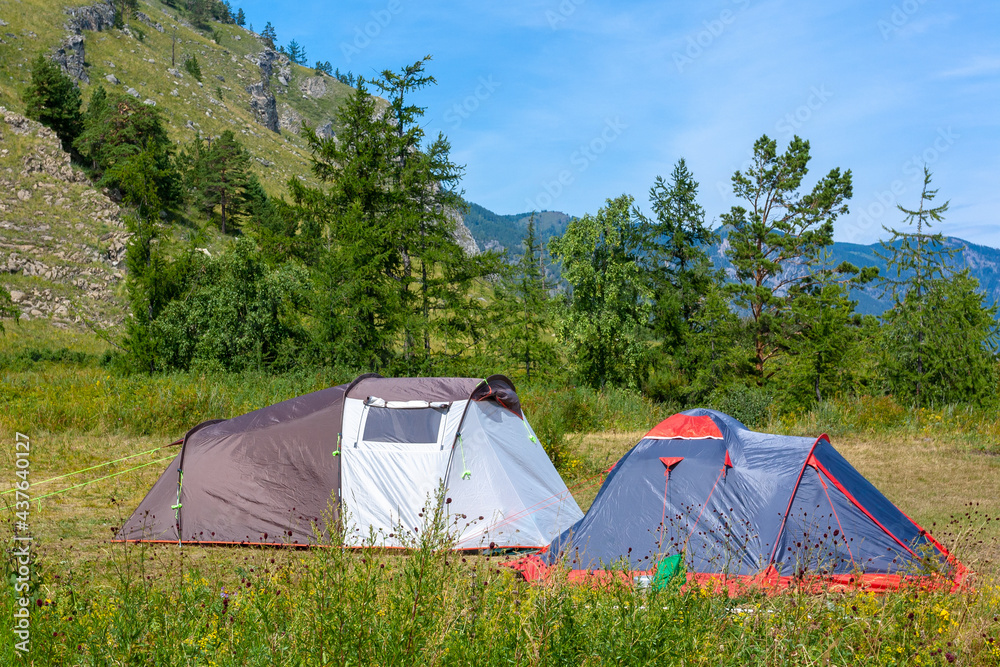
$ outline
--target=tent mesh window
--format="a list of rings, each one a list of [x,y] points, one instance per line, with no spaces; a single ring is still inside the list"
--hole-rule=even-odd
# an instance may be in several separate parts
[[[371,442],[398,443],[436,443],[444,411],[437,408],[402,408],[368,407],[369,412],[364,429],[363,440]]]

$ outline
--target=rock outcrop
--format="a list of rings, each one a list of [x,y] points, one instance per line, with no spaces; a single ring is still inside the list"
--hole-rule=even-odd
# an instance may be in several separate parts
[[[281,66],[280,62],[283,57],[287,65],[287,57],[280,56],[271,49],[266,49],[259,54],[255,56],[249,54],[244,57],[258,65],[260,73],[260,82],[248,85],[246,89],[250,96],[250,108],[259,123],[275,133],[280,132],[281,124],[277,109],[276,101],[271,86],[271,78],[273,74],[275,64]]]
[[[147,15],[142,12],[137,11],[135,14],[135,18],[141,22],[161,33],[163,33],[164,29],[160,23],[152,21]]]
[[[108,29],[114,26],[115,12],[114,7],[109,3],[99,3],[90,6],[71,8],[65,10],[70,17],[66,27],[70,33],[55,51],[52,58],[73,81],[90,83],[86,69],[84,39],[82,35],[83,31],[99,31]]]
[[[286,104],[282,104],[281,111],[279,118],[279,124],[282,129],[287,130],[293,133],[297,134],[301,131],[303,123],[302,117],[292,108]]]
[[[275,99],[269,85],[262,81],[245,87],[250,96],[250,108],[259,123],[268,129],[276,133],[280,131],[280,124]]]
[[[115,10],[110,2],[105,2],[83,7],[67,8],[66,12],[71,17],[67,25],[68,29],[75,34],[80,35],[84,30],[91,31],[100,31],[108,29],[114,26],[115,18]]]
[[[314,76],[302,80],[299,84],[299,89],[303,95],[312,98],[319,98],[325,96],[327,90],[326,77],[322,76]]]
[[[317,136],[322,139],[326,139],[334,137],[335,133],[333,127],[332,122],[328,122],[323,125],[319,127],[315,130]]]
[[[84,38],[78,34],[72,34],[67,36],[53,54],[52,59],[73,81],[89,83],[90,80],[85,67],[85,59]]]
[[[471,257],[480,254],[480,250],[471,232],[465,224],[463,216],[457,211],[453,209],[448,209],[447,214],[450,219],[454,222],[455,226],[453,232],[454,239],[461,248],[466,256]]]
[[[85,320],[106,327],[120,323],[124,310],[115,298],[115,291],[123,276],[123,259],[128,236],[123,226],[119,207],[104,193],[93,188],[84,174],[74,169],[54,132],[38,123],[0,107],[0,284],[9,289],[22,319],[49,318],[55,325],[65,327]],[[7,132],[24,137],[17,142],[4,142]]]

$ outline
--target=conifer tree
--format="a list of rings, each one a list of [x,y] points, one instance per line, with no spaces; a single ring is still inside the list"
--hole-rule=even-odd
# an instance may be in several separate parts
[[[199,138],[194,145],[194,150],[186,180],[196,196],[201,208],[210,214],[219,206],[221,214],[220,227],[223,234],[227,234],[227,224],[237,212],[249,182],[249,155],[235,137],[231,130],[226,130],[219,137],[209,141],[207,147]]]
[[[235,17],[235,24],[242,27],[246,25],[246,17],[243,9],[238,7]]]
[[[888,273],[882,280],[884,290],[892,296],[894,307],[883,315],[884,354],[881,365],[888,389],[898,397],[912,400],[919,405],[970,400],[980,401],[993,392],[996,382],[996,354],[1000,336],[996,321],[996,305],[987,307],[978,291],[978,283],[967,270],[956,271],[950,266],[958,249],[948,247],[942,234],[929,232],[933,224],[941,221],[948,208],[948,203],[932,206],[938,190],[930,188],[931,173],[925,166],[923,186],[919,207],[913,210],[898,206],[906,224],[914,228],[913,233],[886,227],[891,239],[883,242],[880,256],[886,261]]]
[[[796,403],[807,405],[824,400],[824,391],[828,397],[831,391],[852,389],[860,364],[850,362],[865,330],[865,319],[855,311],[858,302],[850,298],[850,288],[868,283],[877,276],[877,268],[871,267],[861,270],[846,262],[832,268],[830,250],[824,250],[817,265],[810,276],[795,287],[798,293],[792,301],[793,319],[792,334],[786,340],[787,350],[793,358],[790,363],[791,382],[786,383],[786,391]]]
[[[307,61],[307,55],[304,47],[300,46],[296,40],[292,39],[288,46],[286,51],[290,60],[294,63],[304,65]]]
[[[386,108],[368,92],[366,80],[359,79],[353,95],[338,110],[338,139],[321,139],[310,130],[306,134],[313,153],[313,172],[328,185],[326,190],[307,188],[294,178],[289,187],[302,215],[303,230],[319,239],[323,251],[317,254],[317,280],[322,283],[317,310],[324,344],[339,347],[338,357],[381,368],[397,356],[399,342],[402,346],[402,362],[407,370],[429,369],[436,361],[456,357],[480,339],[476,321],[483,311],[469,289],[473,281],[489,273],[496,259],[491,255],[467,258],[455,240],[456,212],[464,205],[456,186],[462,172],[449,158],[450,146],[442,134],[425,146],[419,121],[424,109],[410,104],[409,94],[434,81],[424,73],[425,58],[397,73],[385,71],[374,82],[390,104]]]
[[[806,194],[798,192],[808,171],[809,143],[795,135],[783,155],[777,152],[777,142],[764,135],[755,142],[751,166],[745,172],[737,171],[732,178],[734,194],[747,204],[732,207],[721,219],[729,228],[727,255],[736,271],[736,282],[730,285],[734,306],[748,312],[754,335],[753,372],[758,384],[762,384],[773,374],[768,365],[781,351],[791,323],[791,299],[796,292],[794,287],[807,278],[809,266],[815,262],[821,249],[833,243],[833,223],[838,216],[848,212],[847,201],[852,195],[852,172],[834,168]]]
[[[658,175],[649,193],[655,220],[650,221],[651,233],[647,262],[655,298],[653,321],[654,331],[666,350],[672,353],[685,350],[688,335],[694,326],[694,318],[710,285],[718,278],[707,253],[707,247],[718,241],[718,235],[706,225],[704,211],[697,201],[698,185],[682,157],[674,167],[669,184]]]
[[[84,124],[84,130],[73,144],[83,157],[91,162],[101,185],[119,189],[126,202],[152,210],[151,206],[169,207],[176,202],[178,194],[178,180],[172,157],[174,148],[168,136],[159,109],[140,102],[126,94],[106,95],[98,88],[93,93]]]
[[[402,316],[398,284],[402,277],[403,260],[397,246],[399,194],[393,191],[388,173],[395,154],[393,140],[395,134],[386,114],[380,113],[376,101],[362,80],[355,91],[340,107],[337,113],[338,123],[343,129],[337,140],[319,138],[310,129],[305,133],[313,155],[313,173],[328,186],[325,190],[304,187],[296,178],[288,183],[293,200],[300,207],[322,220],[323,247],[315,268],[317,290],[314,314],[319,327],[318,341],[324,352],[323,357],[359,367],[384,368],[392,358],[394,342],[401,328]]]
[[[504,277],[495,295],[499,325],[506,334],[502,343],[514,363],[523,366],[526,380],[530,381],[533,373],[537,373],[554,362],[556,354],[553,344],[545,339],[551,330],[552,310],[552,301],[549,293],[553,286],[546,278],[544,263],[544,248],[539,241],[533,212],[529,219],[523,241],[523,252],[517,262]]]
[[[265,45],[272,49],[275,48],[275,43],[277,39],[276,31],[270,22],[268,21],[260,34],[260,36]]]
[[[82,130],[81,97],[80,93],[70,78],[53,62],[40,55],[32,62],[30,83],[23,97],[27,116],[41,123],[54,131],[62,143],[64,150],[70,151],[76,138]]]

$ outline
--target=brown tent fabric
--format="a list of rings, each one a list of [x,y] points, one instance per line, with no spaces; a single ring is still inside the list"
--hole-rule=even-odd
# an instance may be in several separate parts
[[[230,543],[308,543],[312,537],[311,522],[321,518],[331,499],[331,492],[339,486],[339,459],[332,455],[336,448],[344,396],[349,385],[340,385],[275,404],[235,418],[192,430],[185,439],[182,450],[117,534],[117,540],[172,541]],[[171,507],[177,504],[178,469],[182,470],[179,512]]]
[[[375,397],[390,401],[426,400],[431,401],[492,400],[523,418],[513,383],[501,375],[484,380],[467,378],[386,378],[370,373],[352,382],[294,398],[231,419],[205,422],[187,432],[180,452],[117,534],[116,541],[160,541],[194,543],[278,544],[308,545],[316,540],[315,530],[326,533],[326,520],[336,520],[341,485],[340,444],[345,399]]]

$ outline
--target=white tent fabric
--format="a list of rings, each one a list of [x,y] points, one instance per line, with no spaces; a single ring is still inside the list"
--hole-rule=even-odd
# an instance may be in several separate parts
[[[342,493],[349,546],[404,546],[398,531],[410,533],[424,525],[423,513],[443,480],[457,548],[520,547],[547,543],[583,515],[524,419],[491,401],[456,401],[452,403],[396,402],[370,397],[366,400],[346,399],[344,407],[344,439],[341,451]]]

